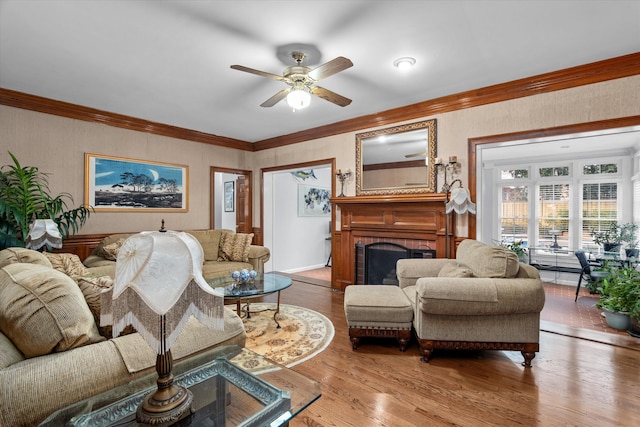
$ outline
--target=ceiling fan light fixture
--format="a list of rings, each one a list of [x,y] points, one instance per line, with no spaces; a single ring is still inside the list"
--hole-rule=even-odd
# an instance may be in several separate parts
[[[309,106],[311,97],[308,91],[301,89],[293,89],[287,96],[287,102],[290,107],[297,110],[305,108]]]
[[[402,71],[408,70],[414,66],[416,62],[415,58],[409,57],[403,57],[395,60],[393,63],[395,67]]]

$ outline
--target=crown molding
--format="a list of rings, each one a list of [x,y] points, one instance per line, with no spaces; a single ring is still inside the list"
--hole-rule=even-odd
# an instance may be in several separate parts
[[[640,52],[530,77],[451,95],[373,114],[318,127],[303,131],[258,141],[254,144],[256,151],[278,147],[310,140],[392,124],[403,121],[427,117],[448,112],[555,91],[627,77],[640,74]]]
[[[631,76],[640,74],[640,52],[508,82],[468,91],[360,117],[263,140],[254,143],[173,126],[28,94],[7,89],[0,88],[0,104],[65,117],[186,140],[247,151],[259,151],[350,132],[387,125],[395,123],[498,102]]]
[[[150,121],[110,112],[24,93],[7,89],[0,88],[0,104],[84,121],[100,123],[111,126],[202,143],[248,151],[254,151],[253,144],[249,142],[188,129]]]

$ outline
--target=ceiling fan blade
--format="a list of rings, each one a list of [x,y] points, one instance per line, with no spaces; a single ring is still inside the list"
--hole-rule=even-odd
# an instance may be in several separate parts
[[[246,72],[269,78],[276,79],[274,80],[286,81],[286,79],[282,76],[262,71],[254,69],[240,65],[231,65],[230,68],[237,70]]]
[[[326,100],[342,107],[349,105],[353,101],[345,97],[329,90],[318,86],[311,86],[309,89],[312,94],[318,97]]]
[[[348,59],[344,57],[338,57],[326,63],[319,66],[308,73],[308,76],[317,81],[326,78],[330,76],[353,66],[353,63]]]
[[[264,102],[259,106],[263,107],[271,107],[278,103],[279,101],[283,100],[292,89],[290,86],[289,88],[285,89],[282,90]]]

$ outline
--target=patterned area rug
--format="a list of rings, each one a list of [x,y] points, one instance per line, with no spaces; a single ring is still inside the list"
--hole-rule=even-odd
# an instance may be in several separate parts
[[[246,347],[256,353],[281,365],[291,367],[313,357],[323,351],[332,341],[334,334],[334,327],[330,320],[320,313],[306,308],[292,305],[280,304],[280,313],[276,316],[282,328],[278,328],[273,318],[276,304],[272,303],[254,303],[250,305],[251,311],[251,319],[243,318],[243,322],[247,333]],[[234,358],[236,363],[240,362],[245,369],[253,371],[259,370],[266,365],[263,361],[244,352]]]

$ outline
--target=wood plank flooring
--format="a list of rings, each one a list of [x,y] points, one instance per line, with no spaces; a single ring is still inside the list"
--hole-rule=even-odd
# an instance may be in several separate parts
[[[436,352],[430,364],[420,363],[417,343],[413,340],[405,353],[400,353],[395,340],[365,339],[357,351],[353,351],[349,340],[343,306],[343,293],[324,286],[296,282],[282,293],[281,302],[308,307],[324,314],[332,320],[337,334],[324,352],[292,369],[321,382],[323,396],[290,422],[290,427],[367,426],[599,426],[640,426],[640,346],[627,339],[632,345],[614,345],[598,342],[598,334],[581,339],[563,335],[563,331],[541,332],[540,350],[529,370],[521,366],[522,357],[519,352],[486,351],[482,352]],[[276,301],[272,294],[264,301]]]

